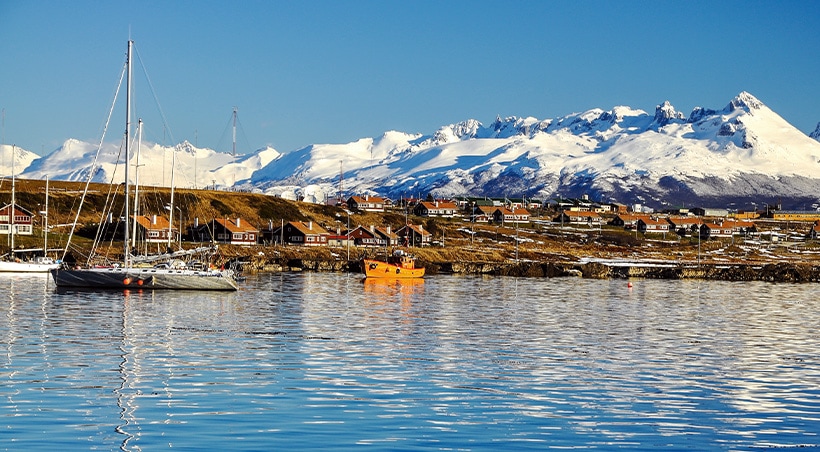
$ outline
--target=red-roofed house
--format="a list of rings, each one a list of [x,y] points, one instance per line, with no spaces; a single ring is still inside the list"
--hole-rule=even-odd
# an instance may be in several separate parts
[[[366,195],[364,196],[351,196],[347,201],[347,205],[351,210],[374,212],[384,212],[385,208],[385,200],[380,197]]]
[[[162,243],[175,242],[179,239],[178,234],[178,228],[173,228],[169,229],[169,220],[164,217],[156,215],[140,215],[133,218],[136,225],[136,240],[146,243]]]
[[[259,237],[259,230],[240,218],[231,219],[227,218],[217,218],[206,224],[196,226],[195,237],[202,241],[208,241],[220,243],[242,245],[255,245]]]
[[[427,217],[451,217],[455,216],[459,209],[455,203],[447,201],[438,201],[430,202],[424,201],[417,203],[413,210],[415,215]]]
[[[597,225],[601,224],[602,218],[598,213],[587,211],[574,211],[564,210],[561,214],[553,219],[553,222],[568,224],[574,224]]]
[[[326,246],[331,235],[328,231],[312,221],[307,222],[295,221],[291,221],[286,223],[281,227],[274,231],[273,238],[275,243],[279,243],[283,239],[285,244],[310,246]]]
[[[15,203],[13,223],[15,228],[14,230],[14,234],[19,235],[32,235],[33,231],[32,227],[33,221],[33,213],[22,207],[18,204]],[[0,234],[8,235],[10,233],[12,224],[10,214],[12,211],[11,205],[9,203],[0,209]]]
[[[530,218],[530,212],[521,207],[513,208],[512,209],[504,207],[496,207],[493,211],[492,217],[494,222],[501,223],[529,222]]]
[[[400,238],[402,245],[413,246],[423,246],[431,244],[432,240],[432,234],[424,230],[421,225],[409,224],[397,229],[396,233]]]
[[[648,217],[639,219],[637,225],[637,229],[642,233],[664,233],[669,232],[670,225],[668,221],[654,218]]]

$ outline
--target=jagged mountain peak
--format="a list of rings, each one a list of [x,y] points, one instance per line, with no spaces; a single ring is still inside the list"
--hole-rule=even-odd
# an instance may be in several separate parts
[[[659,128],[664,126],[673,122],[681,122],[685,119],[683,113],[677,112],[670,102],[667,99],[663,104],[656,106],[653,122],[653,126]]]
[[[725,110],[728,114],[742,108],[747,112],[751,112],[762,108],[764,104],[751,94],[745,91],[744,91],[739,94],[726,106]]]
[[[337,192],[342,172],[345,190],[394,197],[409,193],[443,196],[494,195],[516,192],[535,197],[576,196],[586,193],[603,200],[657,206],[663,202],[687,205],[751,199],[757,202],[775,197],[807,204],[820,203],[816,188],[820,179],[814,169],[820,162],[820,123],[810,139],[750,94],[743,91],[721,110],[696,107],[686,120],[668,100],[657,106],[653,114],[622,105],[608,110],[597,108],[552,119],[498,115],[488,128],[475,118],[444,126],[429,135],[389,131],[380,136],[339,144],[314,144],[282,154],[269,147],[236,158],[184,142],[174,147],[182,152],[177,157],[177,186],[237,186],[278,196],[321,200]],[[86,178],[98,145],[70,140],[51,154],[35,160],[23,174],[27,177],[78,180]],[[169,165],[164,163],[165,147],[148,144],[142,150],[140,182],[167,185]],[[94,170],[94,181],[107,182],[114,173],[119,145],[104,144],[103,155]]]
[[[820,141],[820,123],[819,121],[816,128],[809,136],[814,139]]]

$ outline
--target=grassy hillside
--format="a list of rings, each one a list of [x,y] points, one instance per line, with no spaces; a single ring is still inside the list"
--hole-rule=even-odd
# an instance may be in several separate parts
[[[638,234],[612,226],[593,228],[534,223],[515,228],[510,225],[472,224],[461,219],[430,219],[410,216],[410,222],[423,225],[437,245],[413,250],[422,262],[440,264],[518,261],[527,262],[570,262],[585,258],[622,259],[652,259],[681,262],[733,262],[760,263],[784,261],[791,262],[820,262],[820,246],[817,241],[776,243],[740,238],[700,242],[692,237],[685,237]],[[262,230],[270,221],[276,226],[283,221],[311,221],[333,231],[351,226],[390,226],[396,229],[405,224],[406,217],[399,212],[350,214],[337,207],[290,201],[259,194],[223,191],[181,189],[175,191],[175,224],[191,225],[197,217],[201,223],[215,218],[238,217]],[[260,267],[266,263],[300,259],[332,261],[346,260],[348,250],[352,261],[385,250],[369,248],[335,249],[325,247],[247,247],[222,245],[219,249],[223,257],[257,261]],[[85,184],[53,181],[49,189],[49,223],[52,227],[49,237],[49,248],[64,248]],[[113,204],[117,217],[123,215],[122,185],[115,197],[105,184],[92,184],[77,222],[88,231],[94,231],[108,205]],[[45,209],[45,182],[37,180],[17,180],[17,203],[35,213]],[[165,207],[170,203],[170,189],[142,186],[140,200],[142,214],[168,216]],[[15,245],[19,248],[42,247],[42,215],[35,217],[35,236],[17,236]],[[80,256],[90,248],[90,238],[76,235],[71,241]],[[11,183],[7,179],[0,182],[0,204],[10,202]],[[792,223],[790,229],[797,234],[805,234],[811,224]],[[112,250],[105,254],[114,255],[121,252],[119,244],[107,244]],[[8,242],[0,244],[0,255],[8,251]]]

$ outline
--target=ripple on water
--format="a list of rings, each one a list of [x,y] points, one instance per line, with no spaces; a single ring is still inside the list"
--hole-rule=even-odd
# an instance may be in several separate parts
[[[164,292],[54,292],[46,279],[0,279],[8,301],[0,306],[0,335],[6,348],[0,373],[5,442],[27,449],[94,448],[136,450],[156,447],[266,449],[286,444],[291,449],[347,448],[476,450],[566,448],[631,448],[744,449],[816,445],[820,427],[820,365],[816,356],[820,316],[811,285],[677,281],[635,281],[631,289],[622,281],[434,276],[421,281],[365,282],[353,275],[304,273],[251,276],[236,294]]]

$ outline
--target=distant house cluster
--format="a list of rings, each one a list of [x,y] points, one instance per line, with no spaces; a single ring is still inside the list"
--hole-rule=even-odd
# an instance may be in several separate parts
[[[465,197],[448,199],[437,199],[429,196],[425,199],[405,198],[394,200],[372,195],[355,195],[344,199],[334,200],[334,204],[345,209],[350,214],[361,213],[404,212],[406,220],[402,225],[350,225],[338,220],[333,226],[290,219],[270,220],[261,228],[242,218],[226,216],[203,222],[194,217],[192,224],[177,226],[171,224],[168,218],[160,215],[133,215],[134,237],[139,241],[159,246],[183,241],[240,245],[272,244],[283,245],[343,247],[427,246],[434,243],[432,235],[417,219],[457,219],[465,222],[491,224],[510,227],[536,222],[581,227],[601,227],[605,225],[639,233],[698,237],[702,239],[728,238],[739,235],[747,236],[758,232],[754,219],[764,216],[764,212],[731,212],[726,209],[712,208],[672,209],[662,212],[646,212],[638,206],[590,201],[588,197],[554,199],[545,204],[539,200],[524,198]],[[35,215],[28,209],[19,205],[7,205],[0,208],[0,234],[9,234],[13,226],[15,234],[32,235]],[[820,211],[788,211],[766,206],[765,217],[775,221],[814,222],[806,237],[817,239],[820,234]],[[540,215],[533,221],[533,212]],[[412,214],[416,224],[408,218]]]
[[[641,233],[674,233],[681,237],[688,236],[698,237],[702,239],[719,238],[727,238],[736,235],[744,235],[752,234],[757,232],[754,222],[736,219],[728,217],[702,216],[693,214],[689,216],[662,214],[620,214],[614,216],[607,224],[622,227],[626,230],[634,230]]]

